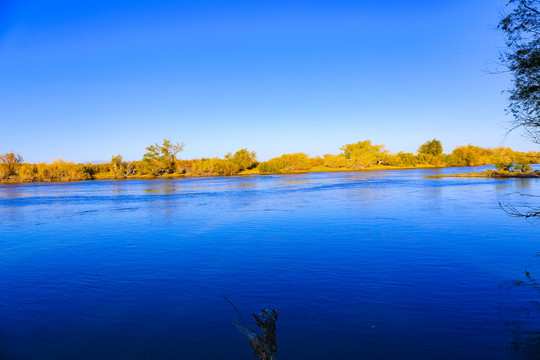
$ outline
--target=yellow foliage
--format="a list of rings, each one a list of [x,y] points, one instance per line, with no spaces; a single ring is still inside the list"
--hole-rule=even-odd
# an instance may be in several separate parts
[[[36,180],[36,174],[37,170],[36,165],[32,164],[21,164],[17,170],[17,175],[20,181],[23,182],[32,182]]]
[[[0,164],[0,180],[7,179],[9,176],[11,172],[9,168],[6,164]]]
[[[191,173],[194,175],[201,175],[205,176],[214,175],[223,175],[227,176],[234,175],[238,173],[240,169],[238,165],[230,161],[222,159],[216,158],[209,159],[202,159],[194,162],[191,168]]]
[[[42,163],[38,163],[35,168],[35,178],[39,181],[70,181],[87,180],[92,179],[87,168],[81,164],[76,164],[72,162],[66,162],[62,159],[53,160],[53,164]]]
[[[314,158],[309,158],[310,164],[310,168],[316,167],[319,166],[324,165],[324,158],[318,156]]]
[[[384,145],[373,145],[370,140],[366,140],[353,144],[348,144],[342,147],[343,154],[349,161],[351,167],[362,169],[374,165],[382,165],[386,160],[389,152],[384,147]]]
[[[323,164],[328,167],[333,168],[348,168],[349,166],[349,161],[345,156],[344,154],[333,155],[327,154],[324,157]]]
[[[421,146],[422,151],[417,155],[400,152],[392,156],[382,145],[375,145],[369,140],[343,146],[341,154],[310,158],[304,153],[286,154],[257,164],[255,152],[242,149],[233,154],[229,153],[224,159],[214,158],[191,160],[176,160],[176,154],[183,149],[183,144],[173,144],[165,139],[163,145],[154,145],[149,147],[142,161],[124,162],[120,155],[114,156],[109,163],[86,165],[69,162],[59,159],[49,164],[45,163],[31,164],[22,163],[22,156],[12,152],[0,156],[0,182],[67,181],[113,178],[125,178],[137,176],[172,176],[182,174],[195,176],[234,175],[240,173],[287,173],[299,171],[328,171],[332,169],[408,167],[417,166],[467,166],[493,164],[498,168],[525,171],[530,170],[530,163],[540,163],[540,153],[536,152],[522,153],[503,147],[492,149],[487,149],[471,145],[457,147],[450,155],[442,154],[442,147],[438,141],[434,140]]]
[[[268,161],[260,163],[258,167],[261,173],[265,173],[286,172],[296,171],[307,170],[311,168],[311,164],[309,159],[307,155],[303,153],[295,153],[293,154],[285,154],[280,157],[271,159]]]
[[[419,164],[419,161],[418,157],[411,153],[398,152],[400,153],[393,155],[388,155],[387,160],[389,165],[393,166],[404,167],[410,167],[415,166]]]

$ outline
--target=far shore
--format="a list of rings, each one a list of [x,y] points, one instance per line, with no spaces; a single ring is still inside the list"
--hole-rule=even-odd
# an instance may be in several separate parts
[[[430,165],[414,166],[390,166],[381,165],[362,168],[331,168],[324,166],[317,166],[307,170],[298,170],[275,172],[265,173],[261,173],[257,168],[243,171],[233,175],[196,175],[172,173],[156,176],[148,174],[142,175],[136,175],[125,177],[116,177],[112,174],[104,173],[100,173],[93,175],[90,179],[58,181],[20,181],[15,175],[7,179],[0,180],[0,184],[20,184],[43,183],[65,183],[85,181],[111,181],[134,180],[168,179],[191,178],[231,177],[257,176],[278,175],[287,175],[313,173],[340,172],[362,172],[396,170],[437,169],[449,168],[452,166],[434,166]],[[536,178],[540,177],[540,172],[538,171],[524,173],[522,172],[501,172],[488,170],[484,172],[477,172],[443,175],[436,175],[425,177],[429,178],[460,177],[495,178]]]
[[[350,172],[445,168],[450,167],[479,166],[495,164],[495,168],[516,171],[531,171],[531,164],[540,164],[540,152],[517,152],[505,147],[493,148],[484,148],[472,145],[458,146],[449,154],[444,153],[440,141],[434,139],[423,144],[419,147],[416,155],[408,152],[400,152],[393,154],[382,145],[373,144],[370,139],[340,146],[341,153],[313,157],[301,152],[286,154],[260,162],[256,159],[256,153],[243,148],[234,153],[228,153],[222,158],[178,159],[177,154],[183,150],[184,144],[165,139],[162,144],[157,143],[146,148],[147,152],[141,160],[125,161],[121,155],[113,155],[109,163],[75,163],[57,159],[50,163],[25,163],[21,155],[12,151],[0,156],[0,183],[14,184],[21,183],[45,183],[96,180],[156,179],[266,175],[335,172]],[[499,177],[526,177],[520,173],[499,175]],[[494,175],[478,175],[478,177],[494,177]]]

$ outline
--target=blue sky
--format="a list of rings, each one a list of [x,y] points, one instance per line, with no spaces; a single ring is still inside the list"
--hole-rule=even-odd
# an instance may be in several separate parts
[[[511,117],[505,114],[506,100],[502,91],[510,86],[509,74],[491,75],[505,40],[495,27],[506,2],[497,0],[453,1],[226,1],[44,1],[0,1],[0,152],[17,151],[29,162],[50,161],[55,157],[77,162],[108,160],[116,153],[129,160],[141,158],[147,146],[167,138],[187,144],[181,158],[218,157],[245,147],[257,152],[260,161],[289,152],[305,152],[313,156],[339,152],[343,144],[369,139],[393,151],[415,152],[420,144],[435,137],[441,141],[446,152],[467,143],[487,147],[508,146],[518,151],[538,150],[538,146],[516,134],[505,136]]]

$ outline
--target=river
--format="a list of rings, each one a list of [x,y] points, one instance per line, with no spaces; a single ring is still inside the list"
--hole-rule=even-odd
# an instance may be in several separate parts
[[[540,293],[525,274],[540,278],[540,247],[539,224],[507,215],[498,202],[516,205],[539,200],[514,193],[540,194],[540,179],[492,179],[458,178],[426,179],[430,175],[480,170],[484,168],[449,168],[390,171],[317,173],[286,175],[0,185],[0,359],[253,359],[253,353],[247,341],[230,323],[240,317],[223,296],[228,298],[252,326],[250,314],[268,306],[278,311],[277,335],[279,359],[533,359],[540,329]]]

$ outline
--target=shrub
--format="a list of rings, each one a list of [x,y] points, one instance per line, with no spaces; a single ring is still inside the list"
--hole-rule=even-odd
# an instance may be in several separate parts
[[[309,159],[310,165],[310,167],[314,167],[324,165],[324,158],[317,156],[317,157]]]
[[[32,182],[36,180],[37,178],[37,170],[36,165],[32,164],[21,164],[17,170],[17,174],[20,182]]]
[[[370,139],[353,144],[348,144],[342,147],[343,155],[348,159],[351,166],[359,169],[375,165],[381,165],[387,161],[388,151],[384,149],[384,145],[372,145]]]
[[[271,159],[271,160],[259,164],[258,168],[261,173],[286,172],[294,171],[307,170],[311,168],[311,164],[310,160],[306,154],[302,153],[296,153],[292,154],[285,154],[280,157]]]
[[[240,171],[254,168],[257,164],[256,158],[256,154],[253,150],[251,152],[244,148],[238,151],[232,156],[229,152],[224,158],[237,165]]]
[[[414,154],[410,153],[399,152],[398,154],[388,156],[388,164],[394,166],[403,166],[408,167],[415,166],[419,163],[418,159]]]
[[[194,162],[191,171],[193,175],[221,175],[228,176],[237,174],[239,171],[239,166],[227,160],[215,158],[206,159],[204,158]]]
[[[7,179],[11,173],[7,165],[5,164],[0,164],[0,180]]]
[[[332,155],[328,154],[324,156],[323,163],[326,166],[330,168],[345,168],[349,167],[349,161],[345,156],[344,154]]]

